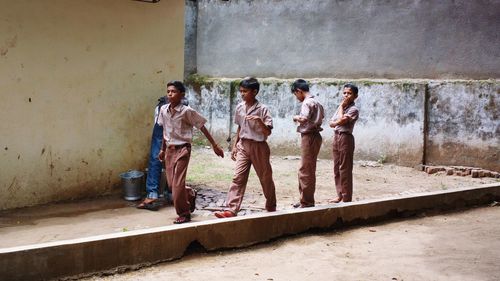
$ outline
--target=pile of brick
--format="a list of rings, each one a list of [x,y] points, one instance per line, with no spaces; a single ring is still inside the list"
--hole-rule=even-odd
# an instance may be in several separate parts
[[[442,172],[447,175],[467,176],[471,176],[473,178],[480,178],[485,177],[500,178],[500,173],[498,172],[487,170],[480,168],[475,167],[455,166],[429,166],[425,165],[422,170],[429,174],[434,174],[440,172]]]

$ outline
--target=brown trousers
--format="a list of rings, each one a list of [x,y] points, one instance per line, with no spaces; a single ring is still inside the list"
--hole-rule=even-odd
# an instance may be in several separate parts
[[[249,175],[251,164],[253,166],[261,184],[266,201],[265,208],[269,211],[274,211],[276,208],[276,203],[275,186],[272,177],[272,168],[270,162],[270,150],[267,142],[259,142],[243,139],[238,142],[237,147],[236,165],[235,172],[230,189],[229,190],[227,200],[227,206],[232,212],[236,213],[240,210]]]
[[[165,153],[166,173],[167,182],[172,191],[173,202],[176,212],[179,216],[186,216],[190,215],[190,202],[194,196],[194,191],[190,188],[185,186],[185,182],[191,151],[191,146],[185,146],[181,147],[177,146],[178,147],[168,147]]]
[[[314,197],[316,181],[316,167],[318,154],[322,143],[322,138],[319,132],[315,132],[317,133],[303,134],[301,136],[301,163],[298,174],[299,188],[300,196],[300,200],[301,206],[306,207],[314,206],[315,202]]]
[[[353,185],[352,173],[353,165],[353,155],[355,146],[354,137],[352,134],[339,133],[335,133],[334,137],[333,146],[334,175],[337,196],[343,200],[344,202],[348,202],[352,201]]]

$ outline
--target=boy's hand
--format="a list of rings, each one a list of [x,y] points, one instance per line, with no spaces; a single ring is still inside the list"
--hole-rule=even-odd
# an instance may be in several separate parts
[[[338,125],[337,124],[335,121],[330,121],[329,124],[330,127],[333,128]]]
[[[248,115],[244,118],[247,120],[255,120],[262,121],[262,120],[259,116],[253,115]]]
[[[218,146],[219,145],[214,145],[213,148],[214,153],[219,156],[219,157],[224,158],[224,153],[223,149]]]
[[[299,115],[295,115],[293,118],[293,119],[294,122],[298,122],[300,124],[306,123],[304,122],[307,121],[307,118],[304,117]]]
[[[158,155],[158,159],[161,161],[159,162],[163,162],[165,157],[165,152],[162,150],[161,149],[159,154]]]
[[[342,104],[341,103],[342,108],[346,108],[349,104],[351,104],[353,100],[351,99],[353,98],[347,97],[343,99]]]
[[[231,152],[231,159],[234,161],[236,161],[237,151],[237,149],[233,149]]]

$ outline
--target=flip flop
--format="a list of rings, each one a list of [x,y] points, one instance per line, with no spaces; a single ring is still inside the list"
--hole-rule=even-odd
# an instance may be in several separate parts
[[[146,209],[152,211],[158,211],[163,204],[157,200],[154,201],[149,203],[148,203],[143,206],[143,209]]]
[[[145,199],[145,200],[141,202],[141,203],[136,206],[136,208],[141,209],[147,209],[146,205],[150,204],[158,200],[153,200],[149,202],[146,202],[147,199]]]

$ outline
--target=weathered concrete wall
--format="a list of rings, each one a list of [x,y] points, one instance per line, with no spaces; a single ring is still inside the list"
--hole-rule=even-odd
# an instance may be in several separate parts
[[[453,83],[443,83],[437,82],[429,84],[429,140],[427,146],[427,163],[432,164],[455,164],[470,166],[474,162],[473,166],[484,167],[500,171],[500,86],[498,82],[488,81],[464,81]]]
[[[361,160],[381,160],[408,166],[412,166],[425,162],[435,164],[447,164],[476,166],[500,171],[498,154],[500,129],[498,120],[499,108],[497,100],[499,80],[483,81],[448,81],[400,80],[352,80],[360,87],[359,96],[356,102],[360,110],[360,117],[354,129],[356,143],[355,158]],[[273,155],[299,154],[300,140],[292,116],[300,111],[300,104],[290,92],[290,86],[293,80],[269,79],[261,79],[261,90],[257,98],[269,107],[274,119],[274,128],[269,140]],[[233,123],[233,113],[235,106],[240,100],[237,85],[240,80],[222,79],[210,79],[205,81],[198,81],[195,87],[191,87],[188,96],[193,107],[199,109],[209,120],[208,126],[220,143],[233,136],[237,129]],[[321,157],[331,157],[331,148],[333,132],[328,123],[342,99],[341,94],[342,86],[348,81],[328,79],[311,80],[311,92],[324,105],[326,117],[323,124]],[[427,123],[429,132],[424,131]]]
[[[175,0],[152,3],[133,1],[109,0],[68,1],[62,0],[38,1],[16,1],[0,0],[0,120],[0,209],[18,207],[106,193],[119,183],[119,173],[132,168],[144,168],[147,157],[156,99],[163,94],[165,80],[183,78],[184,0]]]
[[[415,0],[391,0],[387,1],[367,0],[344,1],[340,0],[264,0],[260,1],[244,0],[198,0],[197,47],[197,68],[199,74],[215,77],[243,77],[247,76],[288,78],[295,77],[356,78],[389,78],[393,79],[410,78],[445,79],[455,78],[484,79],[500,78],[500,41],[499,0],[482,0],[478,1],[460,0],[427,1]]]

